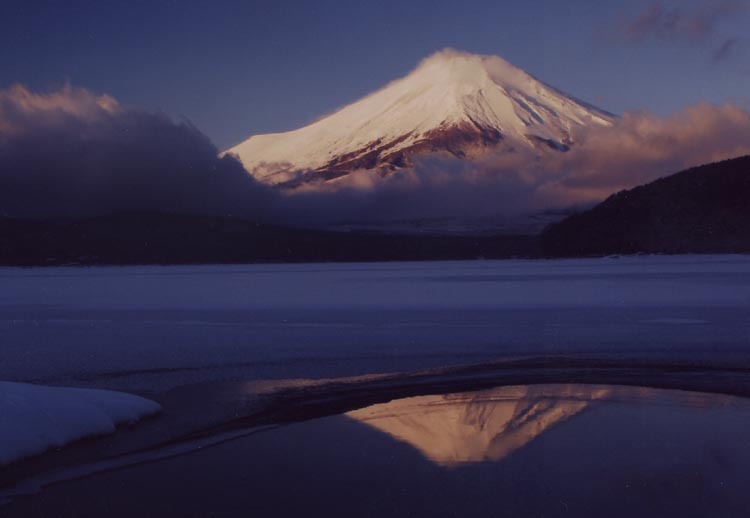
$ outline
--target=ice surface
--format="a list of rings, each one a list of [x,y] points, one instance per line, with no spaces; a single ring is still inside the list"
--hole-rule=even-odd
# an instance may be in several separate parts
[[[158,412],[161,408],[157,403],[134,395],[109,391],[86,389],[42,386],[18,383],[0,382],[0,466],[87,437],[112,433],[119,424],[133,423],[144,417]]]
[[[658,357],[750,363],[750,256],[679,256],[540,261],[498,261],[406,263],[0,269],[0,380],[128,390],[159,390],[199,381],[348,376],[376,372],[404,371],[464,363],[479,363],[508,357],[536,355]]]

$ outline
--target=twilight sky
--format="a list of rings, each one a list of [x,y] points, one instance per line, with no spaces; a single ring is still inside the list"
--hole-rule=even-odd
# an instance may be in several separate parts
[[[127,0],[4,0],[0,6],[0,90],[19,83],[36,90],[55,90],[66,82],[117,98],[123,105],[161,110],[173,117],[185,116],[223,149],[253,134],[293,129],[354,100],[409,72],[424,56],[445,47],[502,56],[546,82],[580,98],[617,113],[641,108],[665,116],[693,103],[730,101],[745,105],[750,97],[750,37],[745,35],[750,24],[749,0],[601,0],[453,1],[431,0]]]

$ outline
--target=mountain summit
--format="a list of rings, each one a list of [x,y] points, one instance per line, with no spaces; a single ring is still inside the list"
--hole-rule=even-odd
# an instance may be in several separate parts
[[[588,125],[610,125],[613,119],[612,115],[568,96],[538,80],[500,57],[469,54],[445,49],[425,59],[407,76],[392,82],[380,90],[314,123],[300,129],[284,133],[253,136],[227,151],[239,157],[246,169],[263,182],[292,186],[309,181],[334,179],[360,169],[374,169],[384,173],[410,165],[413,157],[423,153],[442,153],[461,158],[470,158],[487,149],[500,147],[509,151],[520,148],[565,151],[573,144],[573,130]]]

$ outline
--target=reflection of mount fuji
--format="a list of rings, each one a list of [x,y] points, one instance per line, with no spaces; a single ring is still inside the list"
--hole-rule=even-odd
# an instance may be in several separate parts
[[[367,424],[417,448],[428,459],[442,466],[454,466],[466,463],[501,460],[521,448],[552,427],[582,412],[591,402],[608,397],[612,389],[606,387],[562,385],[546,386],[505,387],[482,392],[446,395],[413,397],[376,405],[351,412],[345,415]]]

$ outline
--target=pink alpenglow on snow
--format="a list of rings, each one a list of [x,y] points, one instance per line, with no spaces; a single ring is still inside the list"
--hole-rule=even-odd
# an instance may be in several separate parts
[[[609,126],[614,119],[612,115],[572,98],[541,82],[498,56],[473,55],[448,49],[434,54],[421,62],[417,68],[407,76],[392,82],[380,90],[306,127],[285,133],[253,136],[226,152],[237,156],[255,177],[271,185],[288,182],[308,174],[310,180],[336,178],[358,169],[378,169],[386,171],[409,165],[413,156],[433,151],[460,158],[480,155],[482,150],[502,148],[509,151],[527,149],[562,151],[573,145],[573,131],[586,126]]]

